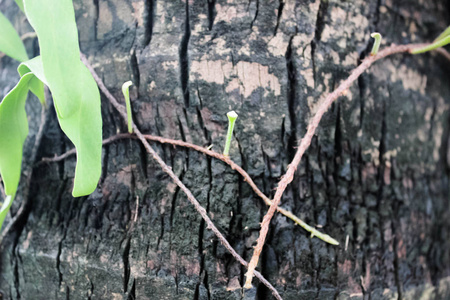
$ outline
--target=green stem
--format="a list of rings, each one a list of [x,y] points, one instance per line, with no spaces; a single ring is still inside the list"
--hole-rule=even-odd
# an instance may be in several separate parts
[[[125,99],[126,105],[127,114],[128,132],[131,133],[133,132],[132,123],[133,123],[132,118],[131,106],[130,101],[129,92],[129,88],[132,84],[132,82],[130,81],[126,81],[122,86],[122,91]]]
[[[440,39],[433,43],[425,47],[415,49],[411,50],[411,53],[414,54],[419,54],[427,52],[444,46],[450,43],[450,35],[449,35],[444,38]]]
[[[232,136],[235,122],[238,116],[236,112],[235,111],[231,111],[227,113],[227,115],[229,122],[228,130],[226,140],[226,142],[223,154],[225,156],[229,156],[229,152],[231,144]]]
[[[375,39],[375,41],[372,48],[371,55],[373,56],[377,54],[378,53],[381,42],[381,38],[382,38],[381,34],[377,32],[375,32],[371,34],[371,37]]]

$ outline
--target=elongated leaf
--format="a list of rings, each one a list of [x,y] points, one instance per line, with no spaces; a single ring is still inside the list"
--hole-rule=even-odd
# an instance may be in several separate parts
[[[448,45],[446,44],[450,44],[450,35],[447,36],[427,46],[426,47],[413,49],[411,52],[413,54],[419,54],[424,53],[438,48]]]
[[[90,73],[80,60],[80,53],[78,43],[78,37],[72,0],[24,0],[25,12],[39,39],[43,71],[43,77],[41,71],[37,69],[38,63],[25,65],[43,82],[47,83],[52,93],[59,122],[62,129],[76,147],[77,153],[77,162],[73,192],[73,196],[80,196],[89,194],[95,190],[100,176],[101,169],[102,124],[100,108],[100,95],[96,84]]]
[[[13,26],[7,18],[0,12],[0,30],[1,28],[0,37],[0,52],[4,52],[7,55],[17,60],[22,62],[28,60],[28,56],[22,41]]]
[[[71,0],[25,0],[25,11],[29,21],[37,33],[40,47],[43,68],[45,77],[53,95],[55,104],[60,118],[64,118],[75,112],[79,107],[81,103],[81,96],[83,92],[81,79],[83,66],[80,60],[80,53],[78,43],[78,36],[72,2]]]
[[[36,95],[42,105],[46,106],[44,88],[44,82],[41,80],[45,80],[42,63],[40,56],[24,62],[19,65],[18,70],[19,75],[22,76],[27,73],[31,72],[31,65],[34,72],[35,77],[30,80],[29,87],[32,93]]]
[[[445,30],[436,38],[434,42],[437,42],[441,40],[450,35],[450,26],[445,29],[447,30]]]
[[[35,77],[32,78],[29,83],[29,88],[32,93],[36,95],[40,102],[44,107],[47,107],[45,98],[44,85],[42,81],[35,76]]]
[[[33,72],[35,76],[37,76],[44,84],[48,86],[48,83],[45,78],[43,65],[42,58],[40,55],[29,60],[23,62],[19,65],[18,70],[19,75],[22,76],[26,74],[26,73]]]
[[[0,104],[0,135],[1,139],[0,148],[0,171],[5,187],[5,191],[7,195],[14,196],[16,192],[20,178],[23,148],[23,145],[28,134],[28,122],[25,110],[25,103],[28,92],[28,84],[34,75],[30,73],[23,76],[15,87],[8,93]]]

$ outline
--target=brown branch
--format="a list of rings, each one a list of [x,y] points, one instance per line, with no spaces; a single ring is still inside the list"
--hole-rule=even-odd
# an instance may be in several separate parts
[[[165,173],[166,172],[187,196],[188,199],[205,221],[208,229],[212,230],[219,240],[232,255],[237,260],[243,265],[247,267],[248,263],[236,252],[210,219],[206,211],[195,198],[191,192],[182,182],[171,169],[160,157],[156,152],[149,144],[144,136],[133,122],[132,126],[134,131],[139,139],[143,144],[147,151],[158,163]],[[97,83],[100,89],[111,103],[118,111],[121,114],[126,124],[127,120],[127,115],[125,109],[115,98],[109,91],[88,61],[85,55],[81,53],[81,60],[89,70]],[[274,287],[259,273],[255,272],[255,276],[265,285],[269,288],[276,299],[282,299]]]
[[[228,157],[224,155],[197,145],[178,140],[171,139],[150,135],[143,135],[147,140],[156,141],[165,144],[165,143],[183,147],[190,148],[209,156],[220,160],[226,163],[243,176],[245,180],[259,197],[269,206],[272,205],[272,201],[259,189],[246,171]],[[336,245],[340,243],[328,235],[319,231],[306,223],[291,212],[281,207],[277,207],[277,211],[293,221],[300,226],[315,236],[331,244]],[[72,149],[59,156],[43,158],[38,164],[41,164],[45,162],[57,162],[63,160],[69,156],[76,153],[76,149]],[[104,146],[105,145],[120,139],[132,138],[137,139],[137,136],[127,133],[122,133],[110,137],[102,141]]]
[[[376,61],[392,54],[409,52],[413,49],[425,46],[424,44],[410,44],[408,45],[393,45],[381,51],[377,54],[373,56],[369,56],[356,68],[352,72],[348,78],[341,83],[339,87],[326,97],[324,101],[320,105],[316,113],[310,122],[306,134],[300,142],[294,158],[290,164],[286,173],[279,182],[274,198],[273,203],[264,217],[261,226],[260,234],[257,241],[246,275],[246,279],[245,288],[251,288],[251,283],[254,271],[258,263],[259,257],[263,248],[268,231],[270,222],[285,190],[287,186],[293,179],[294,175],[303,155],[310,144],[316,130],[322,117],[331,105],[343,92],[347,90],[356,79]]]
[[[37,33],[35,32],[28,32],[24,34],[20,37],[22,41],[23,41],[30,38],[35,38],[37,37]]]
[[[40,165],[44,163],[53,162],[58,162],[63,160],[72,155],[76,154],[76,149],[74,148],[60,155],[52,157],[45,157],[40,160],[36,165]],[[106,145],[120,139],[129,138],[134,138],[138,139],[137,136],[132,135],[127,133],[123,134],[119,134],[115,135],[103,140],[101,145]]]

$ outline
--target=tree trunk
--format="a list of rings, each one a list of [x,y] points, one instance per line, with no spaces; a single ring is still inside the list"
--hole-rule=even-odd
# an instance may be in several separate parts
[[[230,156],[247,171],[262,191],[271,196],[290,162],[312,116],[321,100],[339,84],[371,49],[370,33],[377,30],[384,36],[382,45],[432,41],[448,24],[450,10],[445,1],[421,1],[255,0],[245,1],[188,0],[74,0],[81,47],[109,89],[121,100],[121,83],[133,80],[131,92],[134,120],[143,132],[183,140],[222,151],[227,127],[226,113],[233,109],[239,114]],[[275,286],[284,299],[445,299],[450,297],[449,126],[448,104],[450,100],[449,61],[435,53],[416,56],[399,54],[378,62],[329,109],[280,204],[304,220],[341,242],[335,247],[313,237],[280,214],[275,215],[258,269]],[[224,249],[174,183],[160,169],[137,140],[121,140],[103,147],[103,170],[98,189],[88,197],[71,198],[75,161],[74,155],[59,163],[36,164],[28,160],[41,119],[39,103],[32,98],[27,104],[30,120],[30,135],[26,143],[21,186],[7,224],[25,199],[29,200],[23,220],[11,228],[2,244],[0,288],[5,299],[273,299],[269,291],[255,279],[254,289],[242,291],[245,269]],[[153,143],[159,154],[191,190],[239,254],[249,261],[266,207],[237,173],[221,162],[191,150]],[[73,147],[59,128],[54,111],[48,111],[45,120],[45,133],[38,149],[37,160],[65,152]],[[104,138],[126,131],[126,126],[106,99],[102,99]],[[0,61],[0,93],[2,97],[17,83],[16,62],[5,56]],[[2,1],[0,8],[22,34],[32,30],[12,1]],[[26,44],[30,54],[38,55],[37,39],[27,39]],[[34,168],[28,197],[22,192],[32,164]]]

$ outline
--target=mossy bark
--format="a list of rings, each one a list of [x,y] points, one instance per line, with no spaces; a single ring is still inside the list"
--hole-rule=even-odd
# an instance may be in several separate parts
[[[381,32],[384,45],[430,41],[448,26],[450,10],[445,1],[349,1],[327,0],[268,1],[74,0],[82,51],[87,55],[109,89],[119,98],[122,83],[132,79],[131,97],[134,119],[143,132],[184,140],[220,151],[226,136],[227,112],[234,109],[239,115],[230,157],[243,166],[265,193],[271,196],[295,151],[295,147],[321,99],[338,85],[371,49],[370,32]],[[259,268],[285,299],[442,299],[450,297],[449,120],[450,87],[448,70],[450,62],[433,53],[418,56],[396,55],[376,63],[332,107],[323,120],[314,140],[282,200],[282,206],[340,241],[341,246],[331,246],[313,237],[278,213],[273,220]],[[179,190],[146,153],[137,140],[121,140],[104,147],[102,176],[97,190],[89,197],[71,198],[75,159],[35,166],[29,196],[30,204],[23,220],[9,232],[2,246],[0,288],[5,299],[272,299],[269,291],[255,280],[255,290],[241,291],[245,270],[223,248]],[[249,261],[262,217],[268,209],[238,174],[222,163],[193,151],[166,145],[152,144],[194,194],[238,252]],[[61,154],[73,147],[60,131],[54,112],[49,112],[37,159]],[[105,99],[101,100],[105,138],[126,130],[126,125]],[[18,79],[17,63],[6,57],[0,60],[0,94],[2,98]],[[0,6],[22,34],[31,30],[13,1],[3,1]],[[40,119],[39,102],[29,100],[30,134],[24,152],[30,154]],[[26,44],[30,54],[38,54],[37,40],[27,39]],[[20,190],[11,215],[15,214],[24,197]],[[32,163],[25,154],[23,170],[29,170]],[[20,189],[26,189],[24,172]]]

